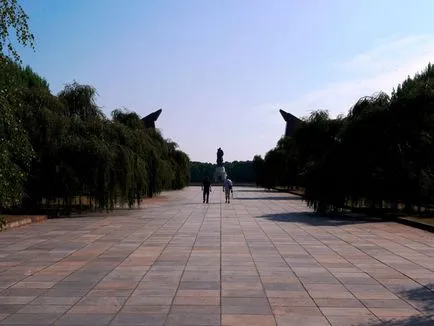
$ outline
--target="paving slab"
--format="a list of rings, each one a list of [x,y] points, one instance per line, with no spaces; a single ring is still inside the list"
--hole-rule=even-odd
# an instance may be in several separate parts
[[[250,187],[234,187],[234,199],[224,204],[222,188],[215,186],[208,205],[202,203],[200,187],[191,187],[178,191],[164,193],[161,200],[145,202],[142,209],[121,209],[109,214],[94,214],[84,217],[47,220],[44,224],[32,224],[0,233],[0,325],[280,325],[402,325],[434,323],[434,234],[398,223],[367,218],[328,218],[315,215],[298,196]]]

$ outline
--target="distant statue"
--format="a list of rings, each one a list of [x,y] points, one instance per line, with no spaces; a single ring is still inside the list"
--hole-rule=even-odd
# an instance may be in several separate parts
[[[217,164],[219,167],[223,166],[223,157],[224,153],[222,149],[220,148],[218,148],[217,153]]]

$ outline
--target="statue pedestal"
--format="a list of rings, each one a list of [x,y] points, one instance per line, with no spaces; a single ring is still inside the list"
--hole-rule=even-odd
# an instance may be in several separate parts
[[[217,166],[215,169],[213,178],[215,182],[223,182],[225,180],[227,175],[225,170],[224,166]]]

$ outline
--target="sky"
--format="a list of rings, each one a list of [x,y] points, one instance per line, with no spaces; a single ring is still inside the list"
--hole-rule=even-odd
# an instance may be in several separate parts
[[[326,1],[300,0],[157,0],[19,0],[30,19],[30,27],[36,39],[35,51],[25,48],[18,48],[24,63],[48,81],[51,91],[56,94],[68,83],[76,82],[94,86],[98,91],[97,103],[108,117],[113,109],[124,108],[144,116],[162,107],[162,112],[156,124],[166,138],[170,138],[195,161],[215,162],[217,147],[224,149],[224,161],[251,160],[255,154],[263,155],[274,146],[285,131],[285,123],[278,110],[282,109],[299,117],[305,117],[315,110],[328,110],[332,117],[346,113],[359,98],[381,91],[388,93],[408,76],[424,69],[434,56],[434,0],[330,0]]]

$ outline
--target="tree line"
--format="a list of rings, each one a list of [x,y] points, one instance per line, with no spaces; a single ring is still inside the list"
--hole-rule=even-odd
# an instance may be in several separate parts
[[[326,110],[316,111],[302,121],[291,137],[285,137],[279,140],[276,147],[267,152],[264,158],[256,154],[253,160],[256,183],[267,188],[279,187],[303,189],[307,205],[322,213],[341,211],[345,209],[395,210],[402,209],[408,212],[421,212],[429,208],[434,201],[434,67],[430,63],[422,72],[408,78],[394,89],[390,96],[382,92],[372,96],[364,97],[358,100],[345,116],[331,118]]]
[[[255,183],[255,172],[252,161],[234,161],[232,162],[225,162],[224,164],[225,170],[229,177],[234,183]],[[190,183],[200,183],[207,175],[211,180],[213,177],[213,175],[216,165],[211,163],[203,162],[192,161],[190,164]]]
[[[169,139],[164,139],[159,130],[145,127],[138,113],[117,109],[113,111],[110,118],[106,117],[95,102],[96,90],[92,86],[73,83],[66,85],[62,91],[56,95],[51,94],[48,83],[28,67],[24,67],[6,57],[0,57],[0,211],[18,211],[35,212],[51,203],[57,202],[69,213],[76,198],[86,197],[89,206],[112,210],[117,204],[133,205],[166,189],[179,189],[188,184],[190,164],[189,157],[177,148],[177,144]]]

